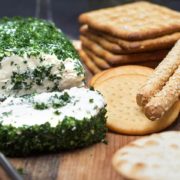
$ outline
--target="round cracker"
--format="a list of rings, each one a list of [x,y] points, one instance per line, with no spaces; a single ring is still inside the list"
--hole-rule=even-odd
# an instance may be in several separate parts
[[[90,86],[94,86],[96,83],[100,83],[111,77],[124,74],[137,74],[144,75],[148,76],[151,75],[154,70],[154,69],[147,67],[136,65],[127,65],[125,66],[121,66],[116,68],[112,68],[108,70],[104,71],[98,75],[93,77],[90,83]]]
[[[139,180],[143,179],[154,180],[158,179],[159,180],[180,180],[180,173],[179,169],[180,165],[180,132],[174,131],[167,132],[156,134],[146,137],[137,140],[129,144],[117,151],[113,157],[112,163],[114,168],[118,172],[124,177],[128,179],[134,179]]]
[[[118,76],[114,76],[100,83],[95,83],[94,88],[99,91],[103,94],[107,103],[107,127],[111,130],[120,133],[132,135],[143,135],[152,133],[160,131],[166,128],[172,124],[176,119],[179,113],[179,104],[177,103],[168,111],[166,113],[160,120],[154,121],[149,120],[144,114],[142,108],[137,105],[136,100],[136,95],[139,88],[147,81],[147,76],[139,75],[120,75]]]
[[[93,86],[93,84],[94,84],[98,78],[106,72],[106,71],[102,71],[96,74],[91,78],[89,82],[89,86]],[[108,71],[108,70],[107,70]]]

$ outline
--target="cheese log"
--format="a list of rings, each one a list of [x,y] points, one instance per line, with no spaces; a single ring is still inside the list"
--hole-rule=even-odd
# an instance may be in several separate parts
[[[78,54],[74,48],[71,43],[63,33],[53,24],[47,21],[41,19],[33,18],[14,17],[10,18],[4,18],[0,20],[0,102],[10,96],[20,96],[28,94],[37,93],[49,92],[54,91],[60,91],[67,88],[74,87],[74,86],[79,87],[84,86],[85,75],[83,66],[80,61]]]
[[[140,89],[136,96],[137,104],[141,106],[145,106],[149,101],[150,98],[154,96],[157,92],[161,90],[172,74],[173,74],[180,64],[180,40],[178,40],[178,41],[173,48],[155,70],[154,72],[149,78],[145,85],[142,87]]]
[[[91,144],[104,141],[107,129],[106,126],[106,116],[105,118],[106,111],[105,107],[106,105],[105,100],[99,92],[85,88],[80,88],[74,87],[60,92],[49,92],[39,93],[18,97],[9,97],[0,104],[0,116],[1,120],[0,127],[0,146],[1,152],[8,156],[14,156],[16,157],[21,156],[36,155],[42,153],[50,153],[73,149],[91,145]]]
[[[157,120],[161,118],[164,114],[165,112],[169,110],[176,101],[178,101],[180,94],[180,65],[177,70],[175,72],[170,78],[168,82],[166,84],[161,91],[160,91],[153,97],[151,99],[146,105],[144,109],[145,110],[145,114],[149,119],[153,120]]]

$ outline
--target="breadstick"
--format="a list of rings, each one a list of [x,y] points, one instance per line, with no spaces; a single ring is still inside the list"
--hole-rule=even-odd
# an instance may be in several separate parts
[[[164,114],[164,113],[170,109],[175,102],[179,100],[180,92],[180,65],[177,70],[175,72],[170,78],[168,82],[166,84],[161,91],[160,91],[153,97],[150,100],[146,105],[144,109],[145,110],[145,114],[149,119],[153,120],[157,120],[161,118]]]
[[[153,74],[150,77],[147,82],[139,91],[136,97],[137,103],[138,105],[143,106],[148,103],[149,99],[154,96],[157,92],[161,90],[172,74],[173,74],[180,64],[180,40],[178,40],[174,47],[172,49],[165,58],[159,65],[155,70]]]

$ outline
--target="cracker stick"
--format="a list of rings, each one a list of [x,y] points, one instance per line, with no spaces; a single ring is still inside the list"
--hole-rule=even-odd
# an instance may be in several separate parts
[[[180,40],[179,40],[165,58],[159,65],[155,70],[146,83],[143,87],[141,87],[136,97],[137,103],[138,105],[143,106],[148,103],[149,99],[153,96],[159,91],[160,91],[165,84],[168,80],[171,75],[173,74],[180,64]]]
[[[153,97],[151,99],[146,105],[145,108],[145,114],[149,119],[153,120],[157,120],[161,118],[165,113],[165,112],[169,110],[175,102],[179,100],[180,92],[180,65],[177,70],[175,72],[170,78],[168,82],[166,84],[161,91],[160,91]]]

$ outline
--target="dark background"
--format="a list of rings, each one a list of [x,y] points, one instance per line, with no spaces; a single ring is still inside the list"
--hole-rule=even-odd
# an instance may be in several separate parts
[[[128,3],[126,2],[130,2],[133,0],[0,0],[0,17],[7,16],[11,17],[12,16],[34,16],[43,18],[48,19],[54,21],[56,25],[62,29],[69,37],[74,38],[78,38],[78,32],[79,26],[78,21],[78,17],[82,12],[89,11],[93,9],[97,9],[103,7],[113,6],[119,4]],[[158,3],[180,11],[180,0],[152,0],[152,2]]]

